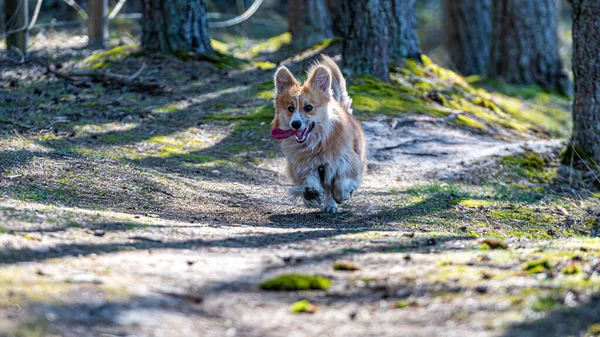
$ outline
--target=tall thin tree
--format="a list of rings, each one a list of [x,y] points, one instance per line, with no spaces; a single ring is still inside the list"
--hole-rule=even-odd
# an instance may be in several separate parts
[[[206,54],[214,52],[211,47],[207,28],[207,24],[205,0],[143,0],[143,13],[144,17],[143,24],[142,46],[145,51],[150,52],[163,52],[186,51]]]
[[[488,66],[489,76],[502,79],[510,83],[527,85],[536,84],[548,89],[554,89],[566,93],[570,93],[570,84],[563,67],[558,48],[556,0],[493,0],[492,27],[492,42],[489,68]]]
[[[288,0],[288,19],[289,29],[293,38],[294,44],[304,46],[310,45],[323,40],[328,39],[333,37],[332,22],[325,0]]]
[[[339,25],[341,33],[343,37],[343,46],[342,51],[344,68],[350,72],[356,74],[365,74],[374,76],[385,81],[389,80],[388,38],[387,19],[384,3],[385,0],[337,0],[336,15],[340,21]]]
[[[491,0],[443,0],[443,26],[444,44],[449,56],[452,67],[465,76],[477,74],[482,75],[486,74],[489,61],[490,49],[491,25]]]
[[[416,0],[383,0],[385,7],[387,16],[388,36],[388,51],[391,64],[396,65],[403,63],[404,60],[410,58],[415,59],[419,59],[421,54],[417,28]]]
[[[573,59],[574,91],[573,114],[573,132],[570,147],[578,152],[570,156],[574,161],[580,162],[585,159],[594,171],[598,172],[600,164],[600,30],[600,0],[572,0]]]

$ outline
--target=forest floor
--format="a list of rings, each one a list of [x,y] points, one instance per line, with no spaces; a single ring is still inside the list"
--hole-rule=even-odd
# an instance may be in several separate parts
[[[54,77],[35,65],[0,65],[0,336],[520,336],[600,336],[600,196],[587,188],[595,178],[560,165],[569,116],[568,100],[529,89],[519,93],[504,86],[502,94],[472,86],[448,71],[426,63],[398,70],[395,82],[386,85],[367,78],[350,78],[350,90],[367,137],[370,169],[359,193],[334,216],[301,207],[287,198],[289,182],[283,174],[284,161],[277,145],[269,136],[273,66],[280,61],[298,75],[322,51],[335,56],[339,50],[337,43],[325,43],[301,52],[268,44],[235,55],[249,59],[246,63],[185,61],[173,56],[152,59],[128,47],[101,54],[79,49],[85,40],[59,36],[47,41],[35,55],[67,70],[74,65],[131,75],[146,63],[141,80],[168,84],[172,92],[154,95],[108,84],[70,81]],[[268,287],[317,288],[313,290],[274,291]],[[580,189],[571,189],[568,184],[582,180]],[[288,278],[262,283],[282,275]]]

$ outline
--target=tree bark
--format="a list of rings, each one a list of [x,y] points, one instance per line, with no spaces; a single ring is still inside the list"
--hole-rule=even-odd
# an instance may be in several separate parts
[[[205,54],[214,52],[210,46],[210,39],[208,35],[206,13],[205,0],[143,0],[143,27],[142,46],[145,51],[150,52],[166,52],[185,51]]]
[[[332,25],[331,18],[327,9],[325,0],[288,0],[288,14],[289,30],[296,45],[305,46],[311,45],[316,43],[333,37]]]
[[[564,93],[570,93],[570,84],[562,65],[558,50],[556,0],[493,0],[492,27],[492,42],[489,71],[489,76],[500,79],[513,84],[530,85],[534,84]]]
[[[491,4],[490,0],[443,0],[443,24],[444,44],[449,55],[452,67],[464,76],[475,75],[486,75],[489,62],[490,53],[491,21]]]
[[[578,152],[571,157],[578,163],[584,158],[597,173],[600,165],[600,2],[596,0],[572,0],[573,59],[574,91],[573,114],[573,132],[570,147]],[[592,159],[594,163],[590,163]]]
[[[421,53],[419,39],[417,32],[416,0],[383,0],[385,11],[387,15],[389,55],[390,63],[396,65],[403,64],[406,59],[410,58],[420,60]]]
[[[371,75],[385,81],[389,81],[388,56],[388,33],[385,9],[383,2],[384,0],[339,0],[338,5],[335,9],[340,20],[340,28],[343,38],[343,46],[342,51],[344,68],[349,72],[353,74],[362,74]]]

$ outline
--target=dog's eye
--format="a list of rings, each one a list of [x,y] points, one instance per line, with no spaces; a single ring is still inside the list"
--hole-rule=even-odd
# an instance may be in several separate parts
[[[293,106],[289,106],[288,109],[289,112],[294,112],[295,110]]]
[[[312,105],[306,105],[304,108],[305,111],[308,112],[312,111],[313,107]]]

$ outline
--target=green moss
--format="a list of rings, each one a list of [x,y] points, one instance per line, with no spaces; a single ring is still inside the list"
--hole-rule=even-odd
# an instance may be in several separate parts
[[[576,263],[572,263],[572,264],[565,266],[561,271],[562,274],[568,275],[572,275],[577,274],[582,272],[582,269],[580,264]]]
[[[471,199],[468,199],[464,200],[460,200],[458,203],[461,205],[468,207],[482,207],[491,206],[498,202],[496,202],[491,200],[481,200]]]
[[[588,334],[590,334],[594,336],[599,335],[600,335],[600,323],[595,323],[597,324],[593,324],[588,327]]]
[[[547,259],[537,259],[539,260],[527,261],[523,267],[523,270],[527,271],[531,274],[535,274],[544,272],[548,271],[552,269],[552,266]]]
[[[14,197],[21,200],[37,202],[49,200],[49,199],[60,200],[64,197],[65,193],[61,188],[56,190],[44,187],[21,187],[15,191]]]
[[[551,95],[537,96],[535,103],[497,93],[489,92],[483,88],[476,88],[459,75],[434,63],[424,55],[421,63],[409,59],[404,68],[394,70],[391,74],[392,84],[365,77],[355,78],[349,87],[349,91],[354,101],[354,107],[360,113],[369,115],[382,114],[393,116],[401,116],[409,112],[421,113],[437,117],[446,116],[455,111],[464,112],[451,122],[467,127],[489,133],[497,129],[503,129],[514,134],[529,132],[562,136],[569,131],[569,106]]]
[[[204,118],[208,120],[219,121],[239,121],[235,128],[238,131],[243,131],[256,130],[262,126],[259,124],[265,123],[262,125],[266,128],[267,126],[272,120],[274,116],[274,112],[272,104],[268,104],[260,107],[257,107],[254,112],[248,114],[240,115],[232,115],[226,112],[220,112],[219,114],[209,115]]]
[[[394,303],[393,307],[397,309],[401,309],[409,307],[412,304],[408,301],[404,300],[399,300],[395,302]]]
[[[270,70],[275,68],[276,66],[275,64],[267,61],[251,61],[252,65],[260,69],[265,70]]]
[[[318,307],[306,300],[302,300],[297,302],[296,302],[290,306],[290,311],[293,313],[314,313],[318,311]]]
[[[362,269],[360,265],[357,264],[350,261],[344,260],[338,260],[333,263],[333,269],[337,271],[357,271]]]
[[[594,167],[598,167],[593,158],[582,146],[576,146],[568,145],[565,150],[561,154],[561,163],[564,165],[571,165],[573,162],[573,160],[577,163],[584,161],[587,166]]]
[[[217,40],[213,39],[211,39],[210,44],[213,49],[218,52],[222,54],[226,54],[228,52],[229,48],[227,44]]]
[[[193,61],[191,60],[207,61],[213,63],[217,68],[222,69],[245,69],[253,65],[252,63],[246,60],[240,59],[230,55],[226,54],[222,54],[217,52],[200,54],[194,52],[182,50],[171,51],[172,55],[178,58],[183,61]]]
[[[405,116],[407,112],[416,112],[439,117],[445,116],[449,114],[445,109],[433,106],[428,104],[421,99],[416,97],[399,85],[384,82],[372,77],[366,76],[357,76],[348,88],[349,93],[353,99],[353,108],[359,112],[359,115],[368,116],[383,114],[393,116]]]
[[[481,246],[481,249],[508,249],[508,244],[505,242],[499,240],[491,239],[487,239],[485,240],[484,240]]]
[[[500,162],[501,164],[509,166],[518,166],[525,169],[532,170],[545,170],[545,161],[539,157],[539,155],[535,153],[526,153],[521,155],[513,156],[508,156],[501,159]]]
[[[483,123],[479,122],[472,118],[460,114],[454,122],[459,125],[461,125],[475,129],[484,130],[486,130],[486,126]]]
[[[235,57],[243,59],[250,59],[255,57],[262,53],[271,53],[277,51],[284,46],[291,44],[292,40],[291,33],[287,32],[280,35],[272,37],[265,41],[261,43],[257,44],[253,46],[248,50],[244,52],[236,53]]]
[[[101,68],[106,67],[111,63],[118,62],[131,55],[135,52],[139,50],[139,45],[130,45],[128,46],[119,46],[104,52],[94,54],[84,59],[83,64],[84,64],[93,69],[97,69]]]
[[[313,290],[327,290],[330,286],[331,281],[327,278],[318,276],[295,274],[285,274],[266,281],[260,284],[260,288],[264,290],[277,291]]]
[[[533,303],[532,308],[534,311],[541,312],[552,311],[557,305],[557,301],[555,298],[551,297],[542,297],[540,298],[539,298]]]

